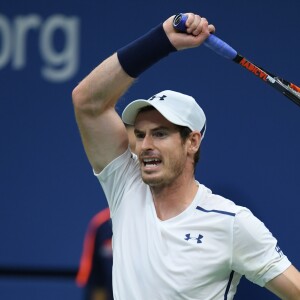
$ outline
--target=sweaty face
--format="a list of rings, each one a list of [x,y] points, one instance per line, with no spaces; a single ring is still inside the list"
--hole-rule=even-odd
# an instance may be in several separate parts
[[[136,152],[139,158],[142,178],[144,182],[152,187],[163,187],[172,184],[177,179],[184,175],[187,158],[187,154],[186,147],[183,143],[177,126],[171,123],[167,120],[156,110],[149,110],[151,111],[140,112],[136,119],[135,125],[136,147]]]

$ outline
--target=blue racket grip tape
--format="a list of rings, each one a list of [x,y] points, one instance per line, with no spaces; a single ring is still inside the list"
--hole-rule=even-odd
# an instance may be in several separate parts
[[[211,35],[205,40],[204,45],[212,50],[219,55],[228,59],[232,60],[237,56],[238,52],[222,40],[213,34],[209,34]],[[175,16],[173,20],[173,27],[177,30],[181,32],[186,32],[186,26],[185,24],[188,16],[181,13]]]

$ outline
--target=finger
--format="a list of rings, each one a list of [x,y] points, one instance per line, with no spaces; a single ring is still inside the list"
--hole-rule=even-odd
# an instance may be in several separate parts
[[[191,29],[190,33],[196,36],[201,33],[201,32],[203,28],[203,17],[202,19],[199,15],[195,15],[194,21],[191,27]]]
[[[208,31],[208,22],[206,18],[201,18],[200,16],[199,20],[199,24],[198,22],[197,26],[192,32],[193,35],[196,36],[200,34],[207,33]]]
[[[187,13],[188,17],[186,21],[186,25],[187,29],[186,32],[190,34],[198,27],[201,21],[201,17],[192,13]]]
[[[186,23],[185,24],[188,29],[192,24],[194,22],[195,14],[193,13],[185,13],[185,14],[187,17]]]
[[[215,33],[216,30],[214,25],[213,24],[209,24],[208,27],[209,32],[211,33]]]

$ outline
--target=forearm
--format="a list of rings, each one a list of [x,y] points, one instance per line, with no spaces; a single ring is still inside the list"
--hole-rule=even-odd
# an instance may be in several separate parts
[[[267,283],[265,287],[279,297],[280,299],[285,300],[299,300],[300,298],[300,274],[298,270],[293,266],[290,266],[286,271],[269,282]]]
[[[92,113],[96,115],[108,108],[114,106],[119,98],[130,86],[134,80],[136,78],[147,69],[153,65],[158,61],[172,52],[176,50],[169,40],[162,25],[159,25],[154,28],[144,35],[119,50],[109,58],[104,61],[89,74],[73,91],[73,100],[76,107]]]
[[[206,19],[189,13],[186,25],[188,34],[184,33],[179,33],[172,27],[173,15],[162,24],[157,26],[141,37],[119,50],[117,54],[112,55],[92,71],[73,91],[73,99],[75,106],[82,108],[82,105],[90,111],[94,113],[100,112],[108,107],[114,106],[119,97],[123,94],[140,74],[173,51],[200,46],[209,35],[209,33],[214,31],[213,25],[209,25]]]

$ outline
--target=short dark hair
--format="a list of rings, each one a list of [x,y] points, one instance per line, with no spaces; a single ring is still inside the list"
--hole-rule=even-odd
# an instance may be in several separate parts
[[[189,136],[192,131],[189,127],[184,126],[176,125],[179,131],[182,141],[185,142]],[[196,164],[198,163],[200,156],[200,146],[194,156],[194,170],[195,172]]]

